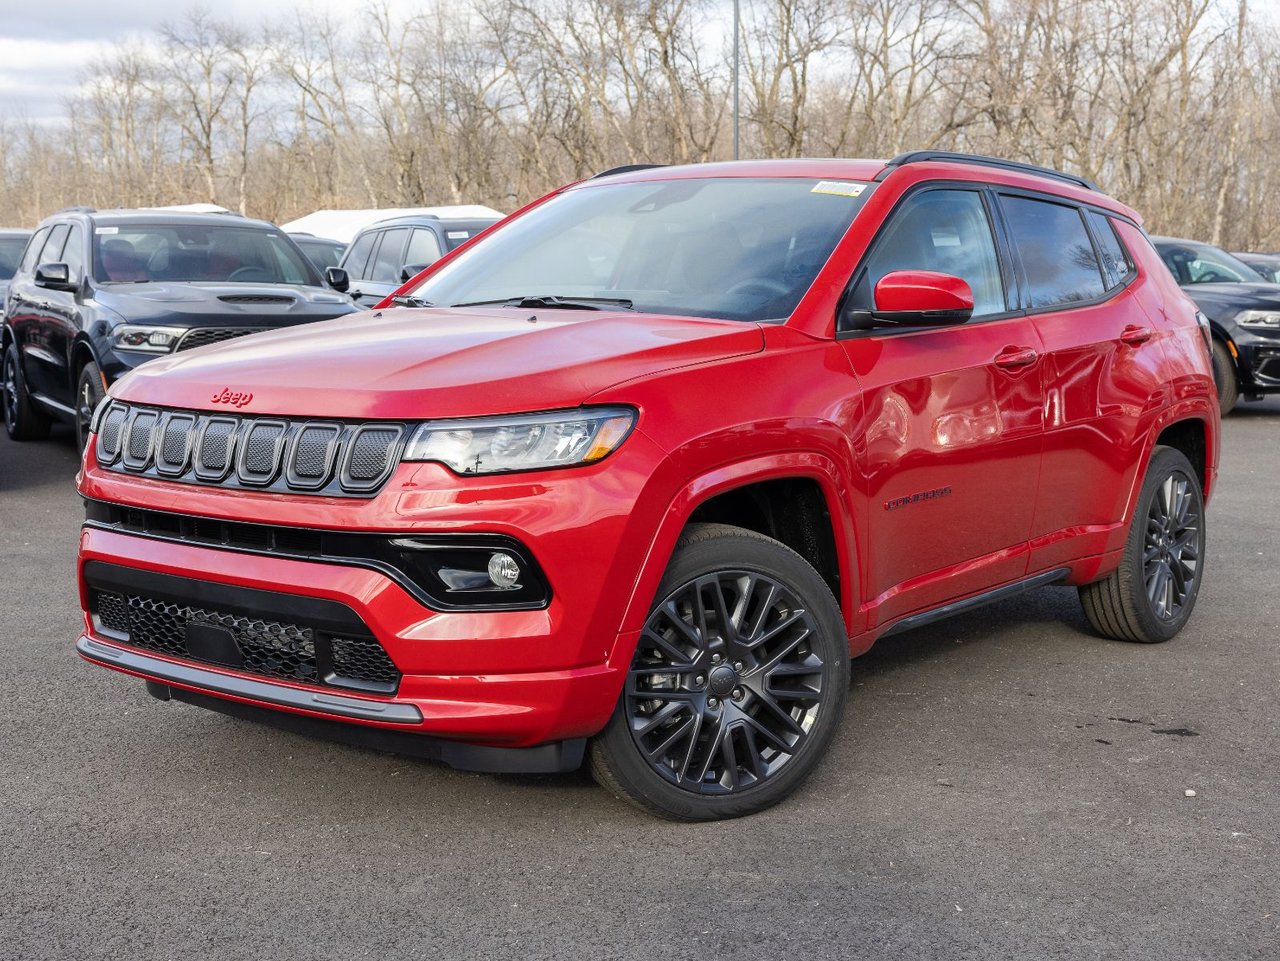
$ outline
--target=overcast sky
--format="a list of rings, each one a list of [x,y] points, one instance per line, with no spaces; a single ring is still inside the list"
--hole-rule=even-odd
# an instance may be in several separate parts
[[[53,3],[30,0],[0,0],[0,120],[15,119],[50,120],[62,117],[64,100],[73,90],[84,65],[115,42],[152,33],[164,23],[181,20],[187,11],[198,8],[216,11],[216,17],[251,25],[266,19],[289,16],[299,7],[315,14],[330,10],[336,14],[363,7],[361,0],[222,0],[200,3],[189,0],[63,0]],[[392,10],[422,7],[411,0],[390,0]]]

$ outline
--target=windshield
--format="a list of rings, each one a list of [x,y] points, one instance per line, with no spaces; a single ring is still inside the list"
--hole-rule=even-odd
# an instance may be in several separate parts
[[[100,226],[95,229],[93,249],[95,279],[104,283],[195,282],[320,285],[319,275],[305,258],[281,233],[268,229],[234,225],[176,224],[153,225],[130,224],[117,226]]]
[[[0,280],[8,280],[12,278],[20,261],[28,239],[28,236],[6,236],[0,238]]]
[[[1222,250],[1205,244],[1161,244],[1159,248],[1162,258],[1180,284],[1265,282],[1266,278],[1246,264]]]
[[[568,191],[507,225],[424,280],[411,294],[433,305],[446,306],[553,298],[632,307],[636,311],[752,321],[786,319],[796,306],[873,188],[868,184],[788,178],[714,178],[586,186]]]

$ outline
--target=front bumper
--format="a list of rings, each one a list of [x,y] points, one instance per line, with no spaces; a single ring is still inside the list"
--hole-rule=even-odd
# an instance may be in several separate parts
[[[1248,393],[1271,393],[1280,392],[1280,332],[1256,332],[1236,325],[1232,335],[1237,354],[1243,390]]]

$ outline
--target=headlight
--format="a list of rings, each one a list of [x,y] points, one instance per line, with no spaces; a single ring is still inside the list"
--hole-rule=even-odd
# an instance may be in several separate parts
[[[408,461],[432,461],[444,464],[459,474],[491,474],[563,467],[593,463],[600,460],[617,448],[629,433],[635,421],[635,412],[625,408],[585,408],[577,410],[537,414],[427,422],[418,427],[402,458]]]
[[[1254,310],[1246,310],[1237,314],[1235,319],[1242,327],[1257,329],[1280,330],[1280,311]]]
[[[183,328],[124,324],[114,328],[111,334],[113,346],[118,349],[156,353],[165,353],[170,352],[187,329]]]

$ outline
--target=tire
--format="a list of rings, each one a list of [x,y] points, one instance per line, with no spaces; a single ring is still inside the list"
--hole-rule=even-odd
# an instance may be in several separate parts
[[[29,395],[16,344],[11,343],[4,354],[2,379],[5,421],[8,434],[11,439],[17,441],[37,440],[48,436],[50,429],[50,419],[33,404]]]
[[[673,820],[700,821],[738,817],[764,810],[789,796],[821,761],[839,724],[848,692],[850,650],[839,608],[826,583],[804,559],[779,542],[754,532],[729,526],[697,524],[683,534],[663,578],[614,713],[590,747],[591,770],[599,785],[642,809]]]
[[[76,398],[76,415],[75,422],[78,450],[83,452],[89,436],[89,429],[94,411],[106,393],[101,373],[96,362],[90,361],[82,368],[78,380]]]
[[[1214,337],[1212,353],[1212,368],[1218,395],[1221,416],[1225,417],[1235,408],[1240,395],[1239,384],[1234,361],[1226,345]]]
[[[1202,579],[1205,550],[1204,504],[1200,480],[1186,456],[1171,447],[1156,447],[1148,467],[1119,567],[1107,578],[1078,588],[1087,619],[1099,634],[1113,639],[1147,643],[1166,642],[1179,632],[1192,614]]]

